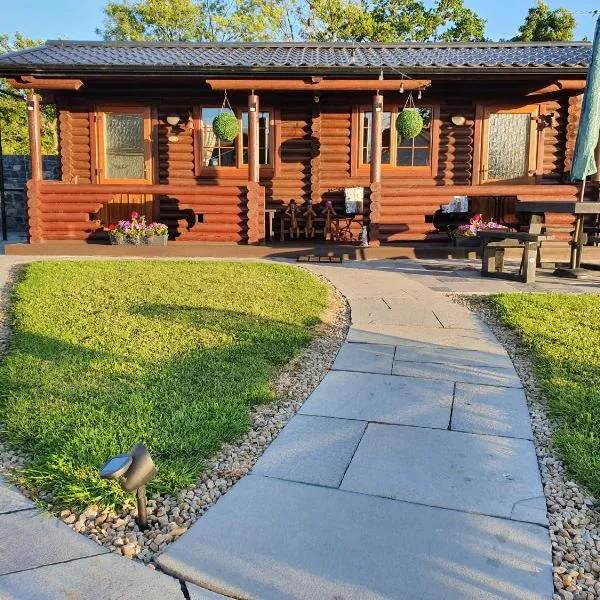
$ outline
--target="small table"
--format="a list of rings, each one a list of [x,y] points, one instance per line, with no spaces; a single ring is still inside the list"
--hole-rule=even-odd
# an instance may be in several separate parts
[[[585,240],[583,229],[583,222],[586,215],[596,215],[600,214],[600,202],[582,202],[571,200],[550,201],[545,199],[536,199],[518,202],[515,209],[519,212],[531,213],[532,215],[539,215],[543,218],[544,213],[572,213],[576,218],[575,232],[571,243],[570,264],[570,269],[559,268],[555,270],[554,274],[559,276],[576,278],[581,277],[585,277],[586,270],[581,268],[581,263],[583,247]]]
[[[274,218],[278,211],[281,210],[280,207],[266,207],[265,212],[266,238],[269,242],[273,241],[274,237]]]

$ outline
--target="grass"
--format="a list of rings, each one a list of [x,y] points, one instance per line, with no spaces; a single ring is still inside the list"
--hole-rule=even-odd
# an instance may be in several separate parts
[[[553,440],[562,455],[570,475],[589,489],[596,498],[600,498],[600,295],[532,294],[502,294],[489,299],[505,324],[517,330],[527,348],[531,351],[536,375],[547,400],[550,414],[558,420],[559,428]]]
[[[146,444],[155,458],[159,473],[149,489],[166,493],[193,483],[207,458],[214,454],[223,442],[233,440],[248,430],[250,407],[274,399],[268,384],[275,368],[285,364],[309,342],[326,303],[327,287],[308,273],[288,266],[216,262],[167,261],[57,261],[32,263],[13,293],[14,344],[0,368],[0,420],[6,442],[30,455],[21,482],[34,491],[51,491],[56,506],[121,505],[127,496],[116,483],[100,480],[96,471],[109,456],[130,450],[137,441]]]

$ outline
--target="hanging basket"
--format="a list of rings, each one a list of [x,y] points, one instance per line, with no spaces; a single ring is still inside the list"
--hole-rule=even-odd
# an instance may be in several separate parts
[[[419,135],[424,127],[424,122],[422,117],[417,108],[404,108],[398,115],[396,121],[396,128],[402,140],[411,139]]]
[[[219,140],[226,142],[231,142],[239,135],[239,125],[238,120],[234,114],[227,112],[223,112],[214,117],[212,124],[213,132]]]

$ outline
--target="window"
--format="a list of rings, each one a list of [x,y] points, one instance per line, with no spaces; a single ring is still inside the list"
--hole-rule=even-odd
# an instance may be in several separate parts
[[[146,108],[124,107],[106,107],[99,109],[97,114],[98,150],[98,171],[101,183],[106,181],[117,182],[149,182],[151,178],[150,135],[150,111]]]
[[[224,109],[202,107],[199,126],[201,134],[201,167],[226,167],[241,168],[248,164],[248,112],[237,110],[236,114],[239,120],[240,128],[240,134],[231,142],[224,142],[218,139],[212,130],[212,123],[214,119]],[[264,110],[259,112],[259,165],[264,166],[272,166],[273,146],[274,140],[272,123],[273,119],[271,110]]]
[[[213,130],[212,125],[214,119],[220,112],[224,112],[219,108],[202,108],[201,127],[202,151],[202,166],[215,167],[238,167],[238,162],[237,153],[238,140],[237,138],[231,142],[225,142],[217,138]]]
[[[539,113],[539,105],[528,105],[516,108],[502,107],[485,107],[483,111],[482,128],[481,168],[479,175],[479,183],[502,181],[506,182],[523,183],[534,182],[536,170],[537,136],[537,125],[535,119]]]
[[[260,111],[258,117],[259,141],[259,164],[265,166],[271,164],[270,156],[271,152],[270,146],[271,142],[271,116],[269,111]],[[242,164],[248,165],[248,112],[241,112],[242,150]]]
[[[402,140],[400,136],[396,131],[395,124],[398,113],[402,110],[403,106],[396,106],[391,109],[387,108],[382,115],[382,166],[401,169],[406,168],[431,168],[431,161],[433,141],[432,130],[434,119],[434,107],[417,107],[423,119],[424,127],[421,133],[413,139]],[[371,110],[365,110],[360,113],[360,139],[361,149],[359,166],[369,165],[371,161],[372,127],[372,120],[373,116]]]

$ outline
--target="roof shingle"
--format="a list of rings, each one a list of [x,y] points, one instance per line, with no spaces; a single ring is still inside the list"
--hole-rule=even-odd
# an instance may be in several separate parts
[[[426,71],[499,69],[504,70],[526,69],[576,71],[585,71],[591,61],[591,44],[585,42],[533,43],[362,44],[268,43],[220,43],[206,44],[49,41],[46,45],[0,56],[0,72],[16,72],[28,70],[50,73],[65,71],[125,71],[129,72],[174,71],[192,73],[204,71],[275,71],[284,69],[305,70],[350,70],[358,72],[375,68],[402,69],[409,72]]]

